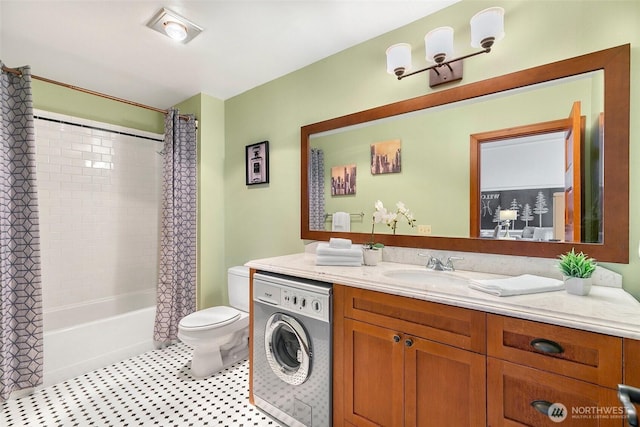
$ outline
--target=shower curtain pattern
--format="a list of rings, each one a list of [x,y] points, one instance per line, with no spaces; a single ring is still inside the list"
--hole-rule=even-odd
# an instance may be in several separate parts
[[[35,160],[35,140],[33,118],[30,67],[21,67],[22,77],[4,72],[0,73],[0,369],[0,400],[6,400],[12,391],[32,388],[42,383],[43,354],[42,301],[40,263],[39,220],[37,204]]]
[[[181,318],[195,311],[196,305],[196,202],[197,198],[196,175],[196,165],[197,157],[195,117],[191,116],[188,121],[181,120],[177,109],[170,109],[165,120],[165,136],[163,154],[162,214],[161,230],[159,275],[158,279],[156,319],[154,329],[154,339],[158,345],[168,344],[177,339],[178,325]]]
[[[325,226],[325,210],[324,187],[324,152],[320,149],[311,149],[310,154],[309,177],[309,226],[310,230],[324,230]]]

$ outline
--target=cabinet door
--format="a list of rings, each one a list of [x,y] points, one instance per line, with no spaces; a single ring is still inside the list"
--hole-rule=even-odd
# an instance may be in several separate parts
[[[495,427],[535,426],[550,427],[554,426],[571,427],[607,427],[611,426],[622,427],[622,409],[615,390],[589,383],[496,359],[488,357],[487,367],[488,397],[488,425]]]
[[[404,336],[403,341],[405,348],[405,393],[406,406],[405,425],[409,427],[418,426],[422,427],[461,426],[478,427],[486,425],[486,356],[426,340]]]
[[[345,319],[344,324],[344,417],[347,422],[357,426],[373,426],[398,427],[403,426],[404,390],[404,364],[403,357],[404,347],[399,334],[391,330],[361,322]]]

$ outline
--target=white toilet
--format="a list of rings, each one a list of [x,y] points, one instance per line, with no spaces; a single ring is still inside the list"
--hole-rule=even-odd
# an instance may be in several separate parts
[[[184,317],[179,323],[178,336],[180,340],[194,349],[191,364],[191,374],[197,378],[204,378],[238,361],[248,357],[249,319],[249,268],[242,266],[228,268],[228,277],[227,282],[230,306],[217,306],[197,311]]]

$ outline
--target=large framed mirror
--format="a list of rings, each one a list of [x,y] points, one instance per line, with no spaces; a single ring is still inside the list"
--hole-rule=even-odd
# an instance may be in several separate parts
[[[421,231],[401,224],[394,235],[384,227],[376,226],[376,240],[387,245],[553,258],[572,248],[586,252],[600,261],[627,263],[629,254],[628,219],[629,149],[630,45],[625,45],[549,64],[308,125],[301,127],[301,238],[313,240],[327,240],[333,236],[347,237],[357,243],[370,241],[373,207],[378,198],[391,208],[398,201],[404,202],[413,212]],[[488,143],[492,139],[484,136],[510,129],[532,127],[542,123],[565,122],[575,100],[582,104],[580,117],[590,140],[597,141],[597,153],[589,155],[583,171],[582,182],[603,184],[585,198],[582,212],[598,209],[596,237],[586,237],[534,239],[504,239],[484,234],[474,227],[474,217],[481,209],[481,165],[478,147],[473,145],[473,135]],[[310,168],[316,162],[310,157],[320,151],[324,157],[324,191],[318,195],[318,189],[310,186],[315,178]],[[344,212],[351,216],[349,231],[339,231],[331,222],[333,212]],[[372,160],[378,147],[396,152],[384,153],[385,164],[382,173],[378,155],[375,165]],[[336,168],[340,175],[333,181],[339,184],[331,194],[331,168]],[[443,123],[449,124],[448,128],[435,126]]]

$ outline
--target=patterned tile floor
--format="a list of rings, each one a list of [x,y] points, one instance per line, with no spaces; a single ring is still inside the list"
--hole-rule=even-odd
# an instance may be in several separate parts
[[[191,351],[189,347],[180,343],[161,350],[154,350],[46,388],[24,397],[5,402],[0,405],[0,426],[6,427],[41,426],[75,426],[79,427],[126,426],[225,426],[266,426],[277,427],[282,426],[258,410],[248,402],[248,361],[240,362],[206,379],[195,381],[188,375],[188,367]]]

